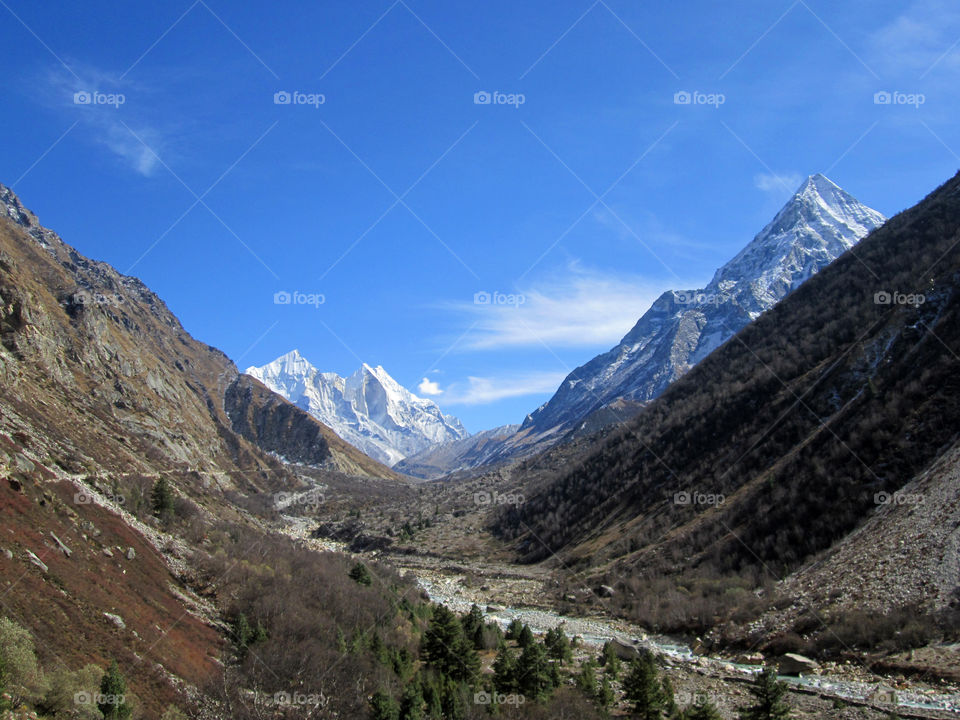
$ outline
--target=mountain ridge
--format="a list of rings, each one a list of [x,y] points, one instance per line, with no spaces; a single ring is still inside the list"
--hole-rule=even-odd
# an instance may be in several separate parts
[[[523,420],[522,430],[532,429],[542,433],[569,427],[618,398],[648,403],[670,384],[738,331],[844,252],[885,221],[882,215],[863,205],[820,173],[809,176],[774,218],[736,256],[719,268],[705,288],[694,290],[668,290],[659,297],[618,345],[571,372],[553,397]]]
[[[251,366],[245,372],[330,427],[345,441],[381,462],[391,466],[431,446],[465,438],[469,435],[458,418],[443,413],[434,401],[416,396],[393,379],[382,366],[373,366],[363,362],[358,370],[346,377],[330,372],[322,372],[308,361],[298,350],[294,349],[261,367]]]

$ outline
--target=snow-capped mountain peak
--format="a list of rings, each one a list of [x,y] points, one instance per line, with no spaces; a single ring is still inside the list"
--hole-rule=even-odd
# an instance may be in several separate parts
[[[433,401],[418,397],[401,385],[382,367],[362,363],[359,369],[346,378],[331,372],[321,372],[295,349],[260,367],[250,367],[245,372],[305,410],[330,427],[342,438],[375,459],[390,465],[431,445],[461,439],[469,435],[458,419],[444,414]]]
[[[748,323],[770,308],[812,275],[844,253],[886,220],[881,214],[859,202],[822,174],[810,175],[768,225],[730,261],[717,270],[711,282],[704,289],[664,292],[617,346],[570,373],[552,399],[528,416],[522,427],[546,433],[567,427],[619,398],[644,403],[659,395],[667,386]]]

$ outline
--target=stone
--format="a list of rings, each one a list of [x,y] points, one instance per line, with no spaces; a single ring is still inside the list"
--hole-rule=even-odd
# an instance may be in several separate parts
[[[129,560],[134,560],[136,557],[136,553],[134,548],[133,547],[129,547],[126,552],[126,558]]]
[[[26,552],[27,556],[31,563],[38,567],[44,573],[48,573],[48,566],[40,560],[39,556],[28,550]]]
[[[597,591],[598,595],[603,598],[612,598],[617,592],[611,587],[607,585],[600,585]]]
[[[14,556],[13,555],[12,551],[8,549],[4,549],[4,557],[8,560],[12,560]]]
[[[622,660],[629,661],[640,658],[642,650],[642,645],[637,641],[625,641],[618,638],[613,638],[610,642],[612,648],[615,655]]]
[[[120,629],[125,629],[126,627],[125,623],[121,616],[107,612],[102,613],[106,618],[112,622]]]
[[[804,656],[794,653],[786,653],[778,658],[776,662],[779,673],[783,675],[798,675],[802,673],[810,673],[819,667],[817,662]]]
[[[114,555],[110,548],[104,548],[103,550],[103,554],[107,557],[108,557],[112,558]]]
[[[68,558],[72,556],[72,552],[52,531],[49,533],[59,548],[64,554]]]

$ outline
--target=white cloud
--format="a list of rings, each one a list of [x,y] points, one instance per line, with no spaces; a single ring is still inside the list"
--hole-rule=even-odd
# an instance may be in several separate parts
[[[545,371],[537,371],[498,377],[468,377],[466,383],[454,383],[449,386],[444,399],[444,405],[479,405],[488,404],[507,398],[554,392],[566,376],[567,372]]]
[[[639,277],[606,273],[584,269],[573,263],[566,268],[566,272],[546,282],[517,290],[488,288],[480,289],[472,302],[451,303],[445,307],[466,316],[473,328],[461,342],[459,350],[489,350],[526,347],[601,347],[615,345],[665,289]],[[484,295],[489,302],[483,303]]]
[[[438,383],[434,381],[430,381],[428,378],[424,377],[418,386],[418,390],[421,395],[434,396],[442,394],[444,392],[440,388]]]
[[[791,194],[795,192],[803,181],[803,177],[797,173],[781,173],[775,174],[761,173],[754,176],[754,184],[756,188],[764,192],[776,195]]]
[[[136,172],[144,176],[151,176],[159,167],[158,155],[163,156],[169,144],[165,135],[142,112],[137,115],[132,108],[135,103],[145,106],[144,96],[153,93],[145,87],[89,65],[71,62],[72,74],[64,68],[56,68],[46,79],[41,101],[72,116],[78,123],[78,133],[83,132],[91,140],[105,147]],[[85,101],[78,101],[78,96],[83,96]]]
[[[892,20],[873,33],[868,42],[869,62],[877,67],[882,76],[890,76],[917,82],[918,77],[935,68],[945,81],[956,80],[951,75],[960,68],[960,53],[954,44],[960,31],[960,10],[954,0],[917,0],[908,6]],[[902,92],[916,91],[914,87],[901,87]]]

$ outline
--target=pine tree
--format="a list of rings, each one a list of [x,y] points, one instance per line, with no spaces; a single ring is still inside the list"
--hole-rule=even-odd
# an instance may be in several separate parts
[[[597,684],[595,668],[596,664],[592,658],[582,664],[580,672],[576,680],[576,684],[579,690],[589,698],[593,698],[597,696]]]
[[[608,641],[604,644],[601,657],[600,663],[604,668],[606,673],[610,675],[614,680],[619,676],[621,665],[621,661],[612,643]]]
[[[443,605],[438,605],[434,610],[432,619],[423,639],[422,654],[425,661],[440,673],[456,680],[465,681],[472,684],[476,681],[480,665],[478,655],[472,644],[464,634],[462,625],[458,617]]]
[[[113,660],[108,670],[101,680],[100,689],[100,694],[97,705],[105,720],[125,720],[131,716],[131,708],[126,702],[126,682],[119,670],[117,661]]]
[[[153,514],[162,521],[167,522],[173,519],[175,513],[174,498],[173,492],[169,482],[162,476],[157,479],[154,485],[151,494]]]
[[[372,578],[366,566],[362,563],[358,561],[352,568],[349,573],[349,577],[361,585],[370,586],[372,583]]]
[[[399,720],[400,707],[394,698],[384,691],[380,690],[375,693],[370,700],[371,710],[371,717],[375,720]]]
[[[505,694],[510,694],[517,691],[517,676],[516,659],[511,650],[507,647],[505,643],[501,643],[494,661],[492,667],[494,674],[494,687],[497,692]]]
[[[792,716],[789,707],[783,699],[787,689],[786,684],[778,680],[775,672],[769,668],[765,668],[756,678],[750,689],[754,701],[751,705],[741,709],[739,714],[740,720],[786,720]]]
[[[506,640],[511,640],[518,641],[524,625],[518,618],[513,618],[508,626],[505,636]]]
[[[424,699],[420,684],[419,682],[410,682],[404,689],[401,699],[399,716],[400,720],[421,720],[425,717],[424,712]]]
[[[484,620],[482,610],[474,603],[467,614],[463,616],[462,623],[465,636],[473,645],[476,650],[483,650],[483,638]]]
[[[525,623],[520,631],[517,639],[518,643],[521,648],[526,648],[535,643],[535,639],[529,627]]]
[[[609,676],[605,673],[602,678],[599,692],[597,700],[601,707],[605,709],[609,708],[613,703],[614,699],[614,692],[610,684]]]
[[[632,661],[630,665],[630,670],[623,684],[625,698],[633,703],[635,713],[643,720],[662,720],[666,715],[668,707],[668,699],[663,686],[658,677],[658,673],[652,655],[646,654],[637,659]]]
[[[566,635],[561,625],[547,631],[544,641],[549,657],[557,660],[561,663],[572,661],[572,651]]]
[[[551,668],[543,646],[535,642],[526,646],[517,661],[516,671],[518,691],[529,700],[538,700],[545,697],[552,686]]]

